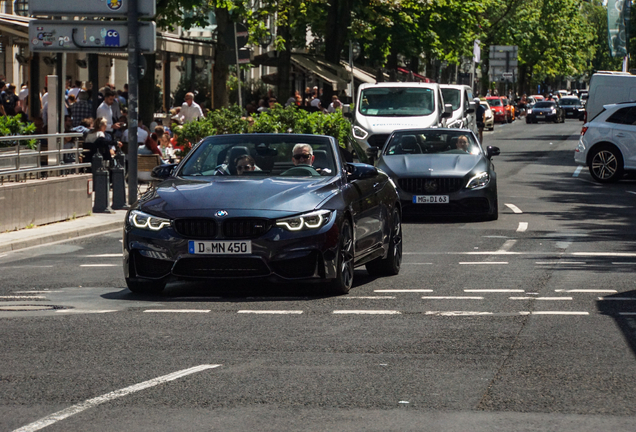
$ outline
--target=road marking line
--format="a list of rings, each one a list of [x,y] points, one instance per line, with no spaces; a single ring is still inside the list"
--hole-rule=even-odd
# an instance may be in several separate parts
[[[20,269],[25,268],[29,269],[44,268],[51,268],[54,266],[52,265],[25,265],[21,266],[7,266],[3,268],[12,269]]]
[[[517,240],[511,239],[510,240],[506,240],[500,249],[497,251],[498,253],[503,252],[507,252],[516,244]]]
[[[626,316],[631,315],[629,316],[633,315],[636,315],[636,312],[620,312],[617,314],[621,315],[625,315]]]
[[[15,295],[11,295],[9,296],[0,296],[0,299],[46,299],[46,297],[45,296],[37,295],[25,296]]]
[[[433,292],[433,290],[431,289],[382,289],[380,290],[374,290],[374,292],[379,293],[404,293],[417,292],[421,293],[426,292]]]
[[[83,264],[79,266],[82,267],[111,267],[120,266],[120,264]]]
[[[402,263],[402,265],[431,265],[434,263]]]
[[[476,316],[493,315],[493,312],[464,311],[426,311],[424,315],[447,316]]]
[[[512,204],[506,204],[504,205],[511,209],[514,213],[519,214],[523,213],[516,205]]]
[[[509,297],[510,300],[527,300],[531,299],[538,300],[552,301],[567,300],[573,300],[573,298],[571,297]]]
[[[519,225],[516,231],[517,232],[524,232],[527,230],[528,226],[528,222],[519,222]]]
[[[236,313],[249,314],[301,314],[304,312],[301,310],[240,310]]]
[[[580,173],[584,167],[582,166],[578,166],[575,170],[573,174],[573,177],[578,177]]]
[[[585,265],[586,263],[587,262],[573,261],[543,261],[539,262],[535,262],[536,265],[554,265],[561,264],[580,265]]]
[[[335,310],[332,314],[358,314],[363,315],[361,314],[378,315],[390,315],[401,314],[401,311],[389,310]]]
[[[611,253],[607,252],[572,252],[571,255],[576,256],[587,256],[610,257],[636,257],[636,253],[620,252]]]
[[[101,254],[91,255],[87,255],[84,257],[91,258],[101,258],[116,257],[120,258],[124,256],[123,255],[122,253],[118,253],[114,254]]]
[[[147,313],[206,313],[210,312],[210,310],[188,309],[165,309],[161,310],[157,309],[148,309],[150,310],[145,310],[142,312]]]
[[[455,300],[482,300],[485,298],[481,296],[423,296],[422,299],[437,300],[442,300],[446,299]]]
[[[110,401],[127,395],[136,392],[178,379],[194,373],[197,373],[209,369],[220,367],[222,365],[201,365],[159,377],[134,385],[105,394],[85,401],[47,416],[32,423],[15,430],[12,432],[33,432],[44,428],[86,410]]]
[[[81,314],[85,313],[87,314],[106,313],[117,312],[117,310],[89,310],[73,309],[69,309],[67,310],[57,310],[54,312],[59,313],[74,313]]]
[[[506,265],[509,263],[507,262],[460,262],[457,264],[464,265]]]
[[[636,262],[612,262],[613,265],[636,265]]]
[[[2,254],[4,255],[0,255],[0,258],[7,256],[9,254]]]
[[[51,290],[49,291],[15,291],[12,293],[19,294],[41,294],[56,293],[60,293],[64,291],[60,290]]]
[[[598,297],[598,300],[603,301],[636,301],[636,298],[634,297],[613,297],[615,298],[609,297]]]
[[[499,293],[524,292],[524,290],[522,289],[464,289],[464,292],[471,293],[469,292],[478,293]]]
[[[532,311],[532,315],[589,315],[589,312],[567,311]]]
[[[341,299],[394,299],[397,297],[393,296],[360,296],[354,297],[356,296],[352,296],[350,297],[338,297]]]
[[[625,191],[628,193],[632,194],[636,194],[636,192],[632,191]]]
[[[562,289],[555,289],[555,292],[577,293],[617,293],[617,290],[607,289],[572,289],[568,290]]]

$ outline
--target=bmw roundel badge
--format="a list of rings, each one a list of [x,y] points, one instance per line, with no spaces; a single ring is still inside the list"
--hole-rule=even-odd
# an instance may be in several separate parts
[[[228,215],[228,212],[224,210],[220,210],[215,213],[215,216],[220,218],[224,217]]]

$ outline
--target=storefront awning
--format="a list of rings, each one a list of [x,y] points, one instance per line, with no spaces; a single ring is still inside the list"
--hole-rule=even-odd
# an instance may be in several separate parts
[[[358,68],[354,64],[353,71],[354,79],[361,81],[362,83],[366,83],[375,84],[376,80],[375,76],[363,70]],[[351,69],[346,61],[341,61],[341,65],[346,69],[347,73],[351,74]]]
[[[331,84],[334,91],[338,91],[345,90],[348,86],[348,82],[345,80],[335,75],[325,67],[311,60],[311,57],[301,54],[291,54],[291,60],[292,64],[297,67],[306,71],[314,74],[324,81]]]
[[[0,33],[4,33],[10,35],[19,37],[21,40],[19,42],[28,43],[28,23],[31,18],[8,14],[0,13]]]

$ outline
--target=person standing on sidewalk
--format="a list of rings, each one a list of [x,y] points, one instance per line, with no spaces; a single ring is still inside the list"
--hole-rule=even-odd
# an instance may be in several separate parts
[[[114,122],[114,119],[119,117],[114,117],[116,113],[114,112],[113,108],[115,93],[108,87],[104,89],[104,100],[100,106],[97,109],[96,117],[105,119],[107,123],[106,131],[112,140],[114,131],[120,128],[122,126],[118,123]]]
[[[483,146],[483,132],[485,125],[485,108],[481,104],[481,100],[477,97],[473,99],[476,104],[476,122],[478,130],[478,134],[479,141]]]

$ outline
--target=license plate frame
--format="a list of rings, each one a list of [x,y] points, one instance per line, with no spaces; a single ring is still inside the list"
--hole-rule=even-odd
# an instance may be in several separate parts
[[[412,199],[413,204],[449,204],[450,200],[448,195],[414,195]]]
[[[539,119],[544,119],[547,117],[544,115],[536,115],[536,118]]]
[[[191,255],[250,255],[252,252],[252,244],[251,240],[238,240],[230,241],[220,240],[216,241],[202,240],[188,240],[188,253]]]

